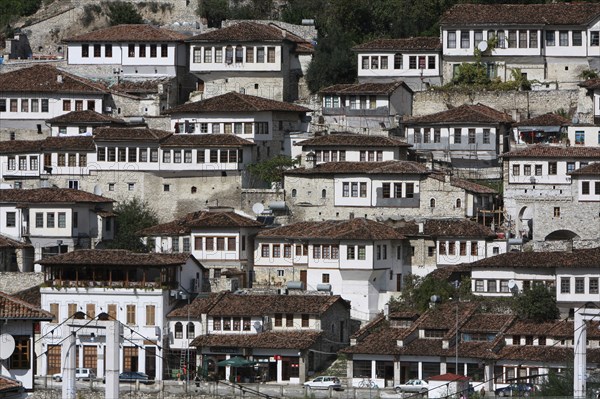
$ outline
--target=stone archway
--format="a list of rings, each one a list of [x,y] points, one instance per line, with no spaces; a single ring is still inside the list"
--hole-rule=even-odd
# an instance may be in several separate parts
[[[579,235],[569,230],[556,230],[549,234],[545,237],[545,241],[554,241],[575,240],[580,239]]]
[[[516,233],[518,237],[527,238],[531,239],[533,236],[533,209],[527,206],[523,206],[519,212],[517,220]]]

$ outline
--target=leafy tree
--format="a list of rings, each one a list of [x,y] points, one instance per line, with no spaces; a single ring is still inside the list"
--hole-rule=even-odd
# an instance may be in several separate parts
[[[255,163],[248,166],[248,170],[250,174],[262,181],[270,185],[277,184],[281,184],[283,181],[283,175],[285,171],[297,165],[298,161],[286,156],[280,155],[261,162]]]
[[[430,275],[422,277],[411,274],[405,277],[403,289],[399,297],[392,300],[389,305],[391,309],[417,309],[421,311],[429,309],[431,297],[434,295],[439,296],[442,302],[452,298],[470,299],[472,295],[470,291],[470,279],[466,278],[462,280],[457,288],[453,282],[435,278]]]
[[[108,15],[109,21],[111,25],[130,24],[143,24],[143,18],[135,7],[132,3],[128,3],[121,1],[117,1],[113,2],[108,2]]]
[[[139,197],[134,197],[133,199],[119,202],[114,210],[117,214],[116,221],[116,231],[114,240],[110,243],[109,247],[115,249],[125,249],[137,252],[144,252],[149,249],[141,242],[137,232],[145,228],[158,224],[158,219],[155,212],[146,201],[142,201]]]
[[[538,392],[541,397],[573,397],[573,370],[572,364],[559,374],[553,369],[550,370],[547,376],[543,381]]]
[[[542,284],[534,284],[532,288],[524,291],[516,296],[515,300],[514,309],[515,313],[521,318],[540,322],[554,320],[560,317],[560,313],[556,303],[555,295],[551,292]]]
[[[600,76],[597,70],[593,69],[584,69],[578,76],[579,78],[584,80],[595,79],[599,78]]]
[[[197,11],[198,15],[206,19],[209,27],[220,27],[223,20],[229,18],[229,5],[228,0],[202,0],[199,4]]]

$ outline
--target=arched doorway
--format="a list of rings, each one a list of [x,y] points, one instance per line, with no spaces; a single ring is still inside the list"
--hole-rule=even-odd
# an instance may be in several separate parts
[[[557,230],[545,236],[545,241],[557,241],[572,240],[576,240],[580,238],[579,235],[569,230]]]
[[[525,206],[520,210],[517,220],[516,233],[518,237],[531,239],[533,236],[533,208]]]

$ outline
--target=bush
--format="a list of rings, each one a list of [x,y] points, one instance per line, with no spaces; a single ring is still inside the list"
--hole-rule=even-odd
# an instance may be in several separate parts
[[[111,25],[130,24],[143,24],[143,18],[133,4],[121,1],[117,1],[108,3],[108,15],[109,21]]]
[[[88,27],[102,12],[102,8],[100,5],[96,4],[88,4],[84,6],[83,11],[83,15],[81,20],[82,24],[84,27]]]

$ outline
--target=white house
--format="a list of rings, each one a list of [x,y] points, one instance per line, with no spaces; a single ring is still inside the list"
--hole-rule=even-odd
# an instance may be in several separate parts
[[[598,125],[590,124],[570,124],[567,128],[567,135],[569,144],[578,147],[600,147],[600,129]]]
[[[358,58],[358,78],[360,82],[389,82],[401,79],[414,91],[426,90],[431,85],[441,86],[441,59],[442,47],[440,39],[436,37],[414,37],[399,39],[377,39],[352,47]]]
[[[187,48],[183,40],[187,37],[180,33],[144,24],[125,24],[104,28],[68,38],[63,41],[67,44],[67,56],[68,64],[74,66],[109,67],[107,74],[121,76],[125,78],[154,78],[166,76],[176,76],[185,72],[187,65]]]
[[[413,150],[426,160],[452,168],[460,176],[466,178],[501,178],[501,169],[498,156],[509,149],[509,137],[511,117],[507,114],[481,104],[475,105],[463,105],[456,108],[428,115],[405,118],[404,122],[406,139],[408,143],[413,145]]]
[[[593,120],[587,121],[596,124],[600,122],[600,79],[590,79],[582,81],[578,86],[585,90],[588,95],[592,98],[593,116]]]
[[[160,254],[134,253],[123,250],[81,250],[44,259],[40,262],[44,268],[46,286],[41,289],[42,307],[54,316],[51,322],[42,324],[43,343],[45,348],[40,374],[47,375],[61,372],[61,345],[63,330],[56,327],[71,317],[81,317],[90,320],[90,328],[77,329],[78,366],[95,370],[98,377],[105,376],[103,355],[105,348],[102,330],[93,329],[93,320],[100,318],[117,319],[125,328],[122,344],[119,350],[120,371],[140,371],[157,380],[163,380],[163,340],[166,336],[167,324],[166,316],[175,305],[177,294],[184,285],[191,295],[199,292],[189,288],[202,286],[202,265],[189,254]],[[196,285],[192,280],[201,282]]]
[[[0,359],[0,378],[4,377],[13,381],[18,381],[17,388],[21,386],[29,392],[34,390],[35,363],[36,359],[34,334],[39,326],[39,322],[52,320],[52,315],[38,307],[0,291],[0,317],[3,352],[10,357]],[[0,385],[0,395],[2,395],[2,389],[15,386],[8,384],[5,378]],[[14,342],[14,348],[12,352],[7,350],[12,346]],[[8,397],[12,397],[10,393],[7,393]]]
[[[72,251],[79,248],[94,248],[104,241],[111,240],[114,234],[114,215],[112,211],[113,200],[108,198],[78,190],[63,188],[41,188],[39,189],[0,189],[0,224],[3,234],[14,240],[31,244],[34,248],[33,263],[49,256]]]
[[[189,71],[199,78],[198,93],[203,99],[233,91],[237,91],[279,101],[295,101],[306,93],[304,78],[312,56],[313,46],[306,40],[276,25],[244,21],[223,28],[200,34],[186,40],[189,45]]]
[[[125,121],[105,114],[101,114],[92,110],[84,110],[82,111],[73,111],[63,115],[53,118],[47,120],[46,123],[50,125],[51,129],[51,136],[55,137],[74,136],[91,136],[94,129],[98,127],[113,126],[117,127],[125,125]]]
[[[397,285],[395,280],[402,272],[400,243],[405,238],[392,228],[369,219],[355,218],[356,219],[316,222],[300,222],[259,232],[255,240],[254,270],[257,286],[288,285],[293,281],[300,282],[306,289],[330,291],[335,295],[339,295],[352,303],[352,317],[364,321],[372,319],[389,299],[388,292],[396,290]]]
[[[346,131],[355,133],[387,135],[390,131],[397,130],[399,122],[403,116],[412,114],[412,102],[413,90],[402,80],[389,83],[375,82],[371,83],[339,84],[323,88],[319,91],[322,109],[322,118],[318,122],[329,130],[338,131]]]
[[[49,130],[44,121],[75,111],[92,110],[101,114],[108,93],[101,85],[80,77],[75,76],[50,65],[41,64],[0,74],[0,118],[2,122],[1,130],[8,133],[12,132],[10,139],[42,138],[49,135]]]
[[[543,82],[557,82],[559,88],[574,88],[579,81],[578,75],[585,69],[599,69],[598,56],[600,52],[600,5],[584,3],[554,3],[550,4],[459,4],[454,6],[441,17],[440,24],[443,47],[442,53],[444,81],[449,81],[455,74],[459,65],[464,62],[474,62],[474,54],[477,48],[482,51],[482,60],[487,66],[487,71],[490,78],[499,78],[503,81],[511,80],[513,71],[519,70],[527,79]]]

